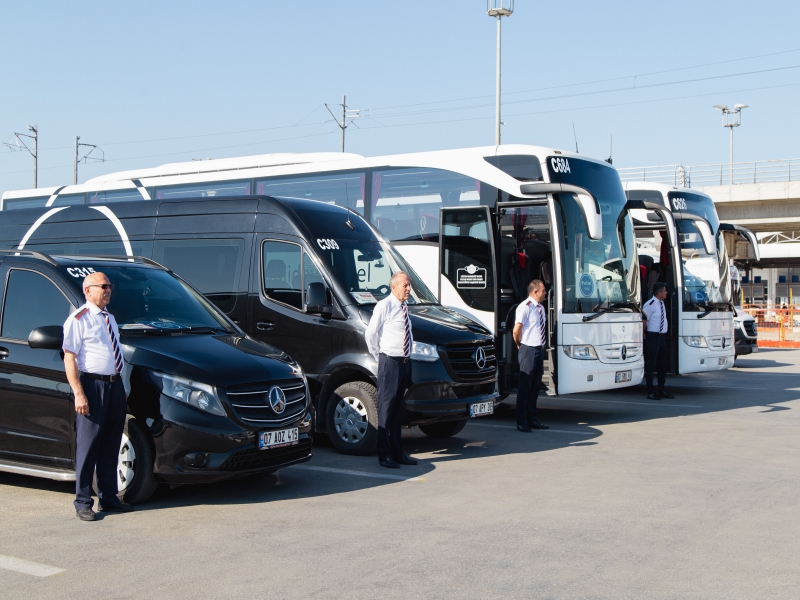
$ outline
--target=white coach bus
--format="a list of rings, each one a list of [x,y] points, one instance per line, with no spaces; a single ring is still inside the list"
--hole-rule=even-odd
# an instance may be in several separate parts
[[[108,205],[131,200],[241,197],[248,195],[309,198],[344,206],[361,214],[392,242],[442,303],[480,323],[495,335],[495,351],[499,369],[500,393],[507,394],[516,387],[518,376],[516,348],[511,339],[514,307],[527,296],[527,282],[540,277],[548,286],[549,357],[546,364],[551,393],[563,394],[637,385],[643,377],[642,327],[636,237],[620,178],[611,165],[587,157],[540,146],[508,145],[365,158],[345,153],[278,154],[182,163],[100,176],[80,185],[4,193],[1,209],[86,203]],[[371,265],[365,264],[359,274],[368,290]],[[496,357],[474,356],[476,364]],[[369,294],[358,294],[359,301],[370,302]]]
[[[711,197],[697,190],[649,182],[625,182],[625,190],[636,231],[639,259],[642,269],[643,303],[651,296],[653,284],[659,280],[667,285],[668,337],[670,348],[670,372],[687,373],[727,369],[734,364],[734,312],[728,255],[725,242],[725,234],[743,238],[751,244],[756,261],[760,255],[754,233],[742,226],[720,223]],[[670,247],[666,242],[668,227],[677,229],[678,243]],[[653,212],[653,208],[668,209],[671,214],[665,218],[662,213]]]

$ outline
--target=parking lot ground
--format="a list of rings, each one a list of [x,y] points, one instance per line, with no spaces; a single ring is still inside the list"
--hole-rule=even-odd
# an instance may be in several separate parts
[[[643,387],[541,400],[541,419],[552,429],[524,434],[515,430],[511,397],[492,417],[475,419],[454,439],[429,439],[415,429],[404,433],[404,447],[420,461],[418,466],[391,470],[380,468],[375,457],[346,457],[321,444],[312,461],[271,475],[218,484],[165,489],[131,515],[111,514],[94,523],[79,522],[72,508],[72,485],[0,473],[0,597],[54,599],[83,597],[146,598],[796,598],[800,589],[800,350],[767,350],[740,359],[730,371],[668,378],[675,400],[648,401]]]

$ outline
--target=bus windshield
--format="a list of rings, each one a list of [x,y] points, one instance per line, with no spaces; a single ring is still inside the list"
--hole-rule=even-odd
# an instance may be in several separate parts
[[[551,182],[567,183],[587,189],[593,193],[599,202],[602,220],[602,239],[594,240],[589,237],[583,213],[574,194],[561,194],[556,195],[556,218],[562,231],[558,237],[562,259],[561,273],[564,284],[564,312],[591,312],[605,309],[632,308],[639,301],[639,274],[637,265],[636,242],[632,220],[625,208],[626,199],[618,174],[613,168],[597,163],[572,158],[550,157],[547,161]]]

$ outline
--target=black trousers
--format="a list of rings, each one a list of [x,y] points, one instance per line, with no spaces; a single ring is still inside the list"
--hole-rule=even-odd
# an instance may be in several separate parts
[[[89,405],[89,415],[76,415],[75,423],[76,433],[76,499],[74,503],[76,510],[93,507],[93,501],[91,495],[93,476],[96,470],[99,504],[106,506],[118,503],[117,465],[127,409],[125,391],[122,381],[106,382],[91,378],[81,374],[80,380]]]
[[[537,419],[537,401],[541,386],[545,350],[542,346],[532,347],[521,344],[518,355],[520,370],[520,378],[516,406],[516,416],[518,425],[526,425]]]
[[[401,432],[403,401],[405,393],[411,382],[411,362],[401,362],[381,353],[379,363],[377,382],[379,416],[377,446],[379,461],[388,458],[397,458],[403,455],[401,440]]]
[[[658,391],[663,391],[666,379],[666,373],[668,366],[668,344],[665,334],[650,332],[646,332],[645,345],[644,343],[645,355],[645,376],[648,393],[655,393],[656,389],[653,386],[653,372],[657,370],[658,384]]]

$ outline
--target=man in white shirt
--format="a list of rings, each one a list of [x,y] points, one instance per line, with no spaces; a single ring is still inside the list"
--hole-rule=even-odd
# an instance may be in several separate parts
[[[517,305],[513,338],[519,350],[518,357],[520,368],[520,380],[518,389],[516,407],[517,430],[528,433],[535,429],[548,429],[548,425],[543,425],[537,418],[537,402],[542,382],[544,358],[547,346],[546,337],[546,314],[542,303],[546,296],[546,289],[543,281],[537,279],[530,282],[528,286],[529,298]]]
[[[401,436],[401,425],[404,395],[411,382],[411,364],[410,359],[413,342],[407,304],[411,289],[410,281],[405,272],[397,271],[390,279],[391,294],[377,303],[366,331],[365,336],[369,352],[375,357],[379,364],[377,378],[378,406],[379,417],[377,447],[380,465],[389,468],[399,468],[399,464],[414,465],[418,462],[408,456],[402,451]]]
[[[664,302],[667,296],[666,285],[662,282],[656,282],[653,288],[653,297],[642,306],[642,316],[644,321],[645,337],[644,343],[645,353],[645,375],[648,394],[647,399],[658,400],[662,398],[675,398],[672,394],[666,392],[664,388],[668,363],[668,346],[666,336],[668,330],[667,313]],[[653,370],[657,370],[658,382],[658,391],[653,386]]]
[[[76,499],[74,503],[77,516],[84,521],[96,521],[91,492],[93,476],[96,470],[99,506],[105,512],[129,512],[134,509],[131,505],[120,502],[117,496],[117,462],[127,410],[126,395],[121,376],[123,361],[116,321],[106,308],[110,301],[113,286],[104,273],[96,272],[84,278],[83,289],[87,302],[68,317],[64,325],[63,351],[66,374],[75,398],[76,462]]]

